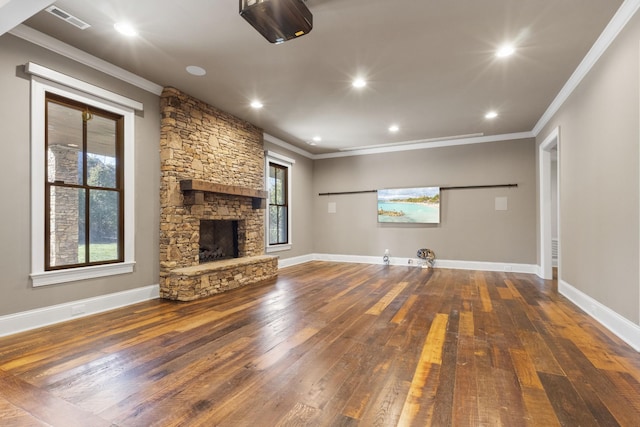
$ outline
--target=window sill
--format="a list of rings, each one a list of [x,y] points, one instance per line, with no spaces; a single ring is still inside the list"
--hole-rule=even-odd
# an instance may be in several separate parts
[[[74,268],[72,269],[41,272],[31,274],[32,283],[33,287],[37,287],[83,280],[122,274],[132,273],[136,262],[125,262],[123,263]]]
[[[285,245],[271,246],[267,246],[266,249],[266,253],[278,252],[282,251],[291,250],[292,245],[290,244],[283,244]]]

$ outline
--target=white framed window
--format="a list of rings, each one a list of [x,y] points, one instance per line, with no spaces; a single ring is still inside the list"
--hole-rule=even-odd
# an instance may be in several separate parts
[[[34,287],[75,281],[132,272],[135,264],[134,217],[135,190],[134,179],[134,132],[135,110],[142,110],[142,104],[130,99],[33,63],[27,63],[24,70],[31,75],[31,243],[32,263],[30,276]],[[121,118],[122,149],[119,159],[122,163],[121,168],[121,220],[119,234],[119,254],[109,256],[108,262],[91,262],[91,255],[85,255],[85,261],[76,265],[71,262],[62,268],[52,270],[49,249],[52,237],[46,234],[50,229],[51,223],[50,197],[46,197],[47,187],[51,187],[50,178],[47,174],[47,168],[51,166],[51,153],[47,151],[47,97],[59,97],[112,114]],[[66,181],[55,178],[54,184]],[[69,229],[77,229],[77,224],[73,223]],[[62,229],[58,229],[58,234],[63,235]],[[57,213],[60,218],[65,216]],[[75,145],[70,142],[67,146]]]
[[[266,252],[274,252],[288,250],[292,248],[292,207],[291,203],[292,175],[292,168],[295,160],[274,152],[267,151],[265,157],[265,185],[269,193],[267,203],[265,233]]]

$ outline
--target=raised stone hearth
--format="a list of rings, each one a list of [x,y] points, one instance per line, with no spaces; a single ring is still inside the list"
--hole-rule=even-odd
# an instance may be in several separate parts
[[[163,298],[185,301],[193,300],[236,288],[259,281],[270,279],[274,277],[273,271],[277,271],[277,258],[272,256],[259,256],[255,257],[247,257],[217,261],[184,268],[171,270]]]
[[[161,112],[162,116],[160,149],[161,165],[160,296],[168,299],[188,301],[272,278],[277,275],[277,257],[264,255],[265,229],[264,153],[261,130],[253,125],[214,108],[173,88],[165,88],[161,97]],[[218,260],[200,264],[200,225],[202,220],[232,221],[237,229],[237,258]]]

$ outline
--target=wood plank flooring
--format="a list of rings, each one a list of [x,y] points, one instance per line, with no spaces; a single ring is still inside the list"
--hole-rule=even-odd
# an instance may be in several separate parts
[[[280,270],[278,279],[190,303],[156,300],[0,339],[0,426],[501,426],[640,426],[640,355],[556,293],[555,281],[543,281],[532,275],[392,266],[313,262]]]

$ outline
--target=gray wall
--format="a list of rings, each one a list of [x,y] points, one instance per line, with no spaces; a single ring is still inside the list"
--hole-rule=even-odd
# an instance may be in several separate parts
[[[537,138],[540,144],[555,127],[560,127],[560,202],[559,236],[561,245],[560,260],[561,279],[638,325],[640,318],[639,272],[639,114],[639,61],[640,15],[636,14]]]
[[[451,260],[500,262],[536,264],[535,211],[535,145],[533,139],[519,140],[437,148],[391,153],[317,160],[314,166],[314,252],[334,254],[382,256],[385,249],[389,249],[392,257],[414,257],[418,248],[428,247],[435,251],[437,258]],[[441,197],[441,223],[437,225],[411,225],[377,224],[376,193],[330,196],[317,196],[322,193],[420,186],[455,186],[517,183],[517,188],[453,190],[443,191]],[[498,195],[508,197],[508,211],[495,211],[495,199]],[[336,214],[328,213],[328,202],[336,202]]]
[[[313,194],[312,179],[313,181],[313,161],[308,158],[274,144],[265,141],[264,145],[265,149],[285,156],[294,160],[292,182],[292,245],[291,250],[274,252],[269,254],[276,255],[283,259],[306,255],[313,253],[313,238],[312,234],[313,226],[312,218],[313,214],[312,208]]]
[[[3,155],[0,177],[1,204],[0,215],[0,269],[1,273],[0,287],[3,296],[0,300],[0,315],[4,315],[145,286],[158,283],[159,177],[159,97],[88,68],[5,33],[0,39],[0,86],[2,90],[2,99],[0,103],[0,127],[2,134],[0,141]],[[136,265],[134,273],[92,280],[33,288],[29,278],[31,257],[30,248],[30,78],[23,74],[23,65],[31,61],[144,103],[144,112],[136,117],[135,165],[136,177]]]

